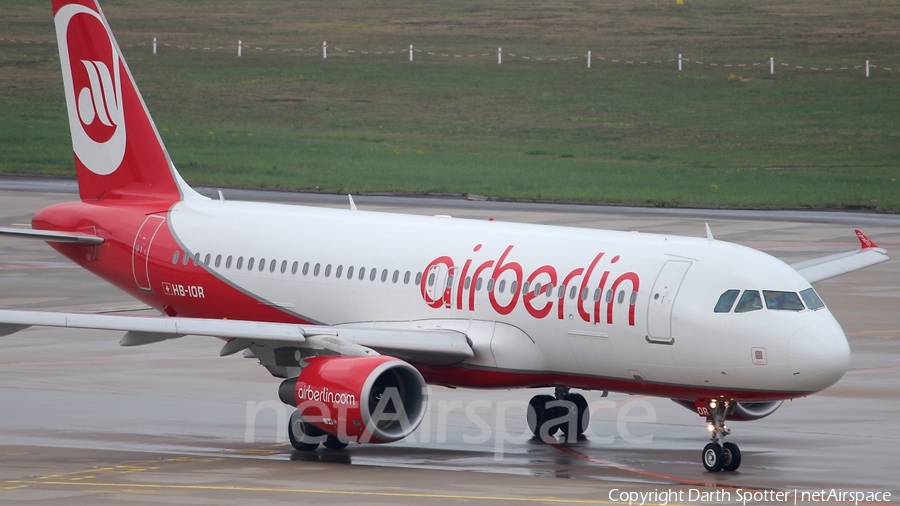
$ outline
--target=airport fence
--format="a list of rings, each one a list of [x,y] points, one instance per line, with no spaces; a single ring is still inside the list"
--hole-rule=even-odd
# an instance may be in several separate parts
[[[239,40],[234,45],[216,46],[193,45],[161,42],[156,37],[150,42],[123,44],[124,47],[146,47],[151,49],[153,54],[159,54],[161,49],[171,49],[187,51],[201,51],[232,52],[238,57],[256,53],[305,53],[325,59],[336,54],[378,56],[400,55],[412,62],[421,57],[453,59],[495,58],[498,65],[514,60],[550,63],[580,61],[590,70],[595,64],[670,67],[680,72],[693,65],[722,69],[761,68],[767,70],[769,74],[775,74],[776,70],[785,70],[819,72],[856,72],[869,78],[875,71],[900,74],[900,66],[877,65],[868,60],[856,64],[830,65],[799,65],[778,59],[773,56],[754,62],[740,63],[712,62],[706,59],[688,58],[679,53],[668,59],[631,59],[602,56],[589,50],[579,55],[548,57],[520,54],[499,48],[481,53],[458,53],[425,50],[411,45],[399,49],[373,50],[351,49],[330,44],[326,41],[309,47],[284,47],[280,48],[260,46]],[[56,45],[54,40],[25,40],[0,37],[0,43],[31,45]]]

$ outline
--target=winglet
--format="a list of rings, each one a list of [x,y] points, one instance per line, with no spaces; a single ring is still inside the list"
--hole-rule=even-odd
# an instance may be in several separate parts
[[[861,245],[861,249],[866,250],[864,249],[869,249],[878,248],[878,245],[869,238],[860,230],[854,230],[859,240]]]
[[[708,223],[705,223],[706,232],[707,238],[709,241],[714,241],[714,238]]]
[[[349,199],[350,207],[352,211],[357,211],[357,207],[353,199],[351,194],[348,194]]]

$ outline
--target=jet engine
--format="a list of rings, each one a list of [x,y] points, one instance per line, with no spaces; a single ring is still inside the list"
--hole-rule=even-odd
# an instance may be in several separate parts
[[[760,419],[769,416],[779,408],[783,403],[783,401],[770,401],[766,402],[740,402],[732,404],[732,408],[728,412],[726,416],[726,420],[741,421],[750,421]],[[673,401],[696,413],[697,408],[694,402],[685,400],[673,399]]]
[[[426,386],[421,374],[407,362],[387,356],[352,357],[321,356],[308,359],[308,364],[297,378],[286,379],[279,387],[279,397],[286,404],[297,407],[299,416],[306,422],[341,440],[363,443],[388,443],[407,437],[416,429],[424,417],[427,400]]]

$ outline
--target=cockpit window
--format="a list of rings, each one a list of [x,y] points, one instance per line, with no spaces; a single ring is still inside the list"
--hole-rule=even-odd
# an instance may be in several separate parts
[[[726,313],[730,312],[740,292],[739,290],[734,289],[730,289],[723,293],[720,297],[715,307],[715,313]]]
[[[762,302],[758,291],[754,290],[746,290],[742,295],[735,309],[735,313],[743,313],[762,309]]]
[[[775,291],[765,290],[762,292],[766,302],[766,307],[771,310],[779,310],[802,311],[804,307],[798,294],[794,292]]]
[[[801,291],[800,294],[808,309],[813,310],[817,310],[825,306],[824,304],[813,288],[809,288],[809,289]]]

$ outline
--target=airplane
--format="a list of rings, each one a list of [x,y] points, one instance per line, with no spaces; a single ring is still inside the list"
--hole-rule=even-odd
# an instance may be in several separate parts
[[[810,284],[888,260],[886,252],[858,230],[860,249],[789,265],[762,252],[715,239],[707,226],[706,238],[370,212],[355,208],[337,209],[211,199],[196,193],[177,172],[98,3],[94,0],[52,0],[80,200],[44,208],[33,216],[31,229],[1,228],[2,234],[45,241],[64,256],[156,310],[159,317],[0,310],[0,337],[35,325],[124,331],[121,346],[144,345],[195,334],[223,339],[222,356],[240,353],[255,359],[281,381],[277,395],[293,409],[288,426],[288,439],[297,451],[345,447],[350,443],[389,443],[411,435],[425,415],[428,384],[481,389],[541,388],[547,392],[531,398],[526,423],[535,436],[554,443],[560,431],[571,440],[584,432],[590,417],[585,396],[573,390],[593,390],[670,398],[701,416],[711,436],[700,457],[708,472],[736,471],[742,456],[725,421],[764,419],[788,400],[819,392],[840,380],[849,366],[850,350],[844,331]]]

